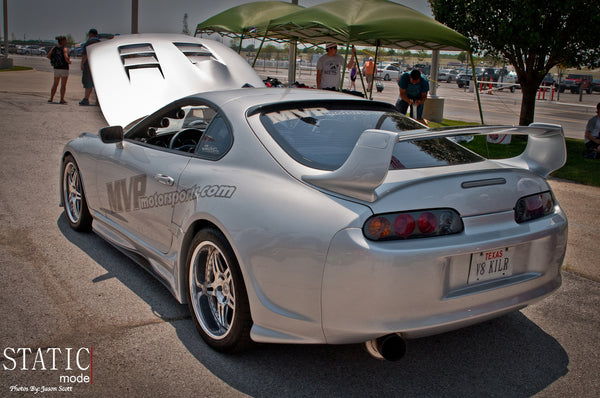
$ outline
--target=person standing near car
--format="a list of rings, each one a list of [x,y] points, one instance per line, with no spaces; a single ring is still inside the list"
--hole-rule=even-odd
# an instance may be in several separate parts
[[[82,75],[82,83],[85,91],[83,99],[78,104],[84,106],[90,105],[89,100],[94,87],[90,69],[87,54],[87,47],[92,44],[99,42],[98,33],[96,29],[93,28],[88,31],[88,40],[84,43],[83,47],[81,63]]]
[[[357,76],[358,71],[358,67],[356,57],[356,51],[354,46],[352,46],[352,51],[350,60],[347,65],[347,69],[351,70],[350,71],[350,90],[352,91],[356,91],[356,86],[355,84]]]
[[[344,59],[341,55],[337,54],[337,45],[334,43],[330,43],[326,45],[327,53],[318,59],[316,68],[317,70],[316,83],[318,89],[329,89],[340,90],[341,74],[342,67],[344,63]]]
[[[367,86],[367,91],[371,92],[372,88],[372,84],[375,68],[375,64],[373,58],[374,57],[369,57],[368,61],[364,64],[362,70],[363,74],[366,78]]]
[[[409,106],[411,106],[410,113],[410,117],[414,119],[413,107],[417,106],[417,120],[422,121],[424,105],[429,89],[429,84],[426,78],[422,75],[420,71],[415,69],[409,72],[403,73],[398,82],[399,90],[399,97],[396,104],[396,108],[404,115],[405,115]]]
[[[60,104],[66,104],[65,98],[66,88],[69,72],[69,65],[71,61],[68,55],[68,51],[66,47],[67,39],[64,35],[56,37],[58,45],[53,48],[47,55],[48,60],[49,58],[54,69],[54,77],[53,84],[51,88],[51,95],[48,102],[52,103],[60,81]]]
[[[584,141],[586,149],[586,153],[585,157],[587,158],[600,159],[600,103],[598,103],[596,109],[596,116],[592,117],[588,122],[586,126]]]

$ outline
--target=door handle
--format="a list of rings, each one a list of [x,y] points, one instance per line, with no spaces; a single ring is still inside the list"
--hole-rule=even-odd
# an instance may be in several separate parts
[[[165,185],[170,186],[174,185],[174,180],[172,177],[162,174],[156,174],[154,177],[155,180],[160,183]]]

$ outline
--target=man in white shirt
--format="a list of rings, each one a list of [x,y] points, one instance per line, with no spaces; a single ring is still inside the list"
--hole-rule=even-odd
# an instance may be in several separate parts
[[[319,58],[317,62],[317,74],[316,81],[318,89],[330,89],[339,90],[341,79],[341,72],[344,62],[344,58],[340,55],[337,54],[337,45],[333,43],[326,44],[327,53]]]

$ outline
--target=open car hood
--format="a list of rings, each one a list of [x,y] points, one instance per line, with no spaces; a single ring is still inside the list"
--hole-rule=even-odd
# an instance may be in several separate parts
[[[90,67],[99,103],[105,118],[110,125],[126,125],[157,110],[175,100],[195,93],[240,88],[246,86],[260,87],[265,85],[261,79],[247,62],[233,50],[216,41],[175,34],[135,34],[118,36],[113,39],[92,45],[87,48]]]

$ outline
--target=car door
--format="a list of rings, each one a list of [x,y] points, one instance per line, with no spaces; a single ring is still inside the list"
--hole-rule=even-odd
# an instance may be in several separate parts
[[[178,193],[176,189],[179,177],[191,158],[189,153],[148,145],[131,140],[124,140],[121,144],[107,144],[99,159],[97,186],[101,204],[100,212],[105,216],[111,226],[129,237],[164,253],[168,252],[171,246],[173,233],[171,226],[171,218]]]

